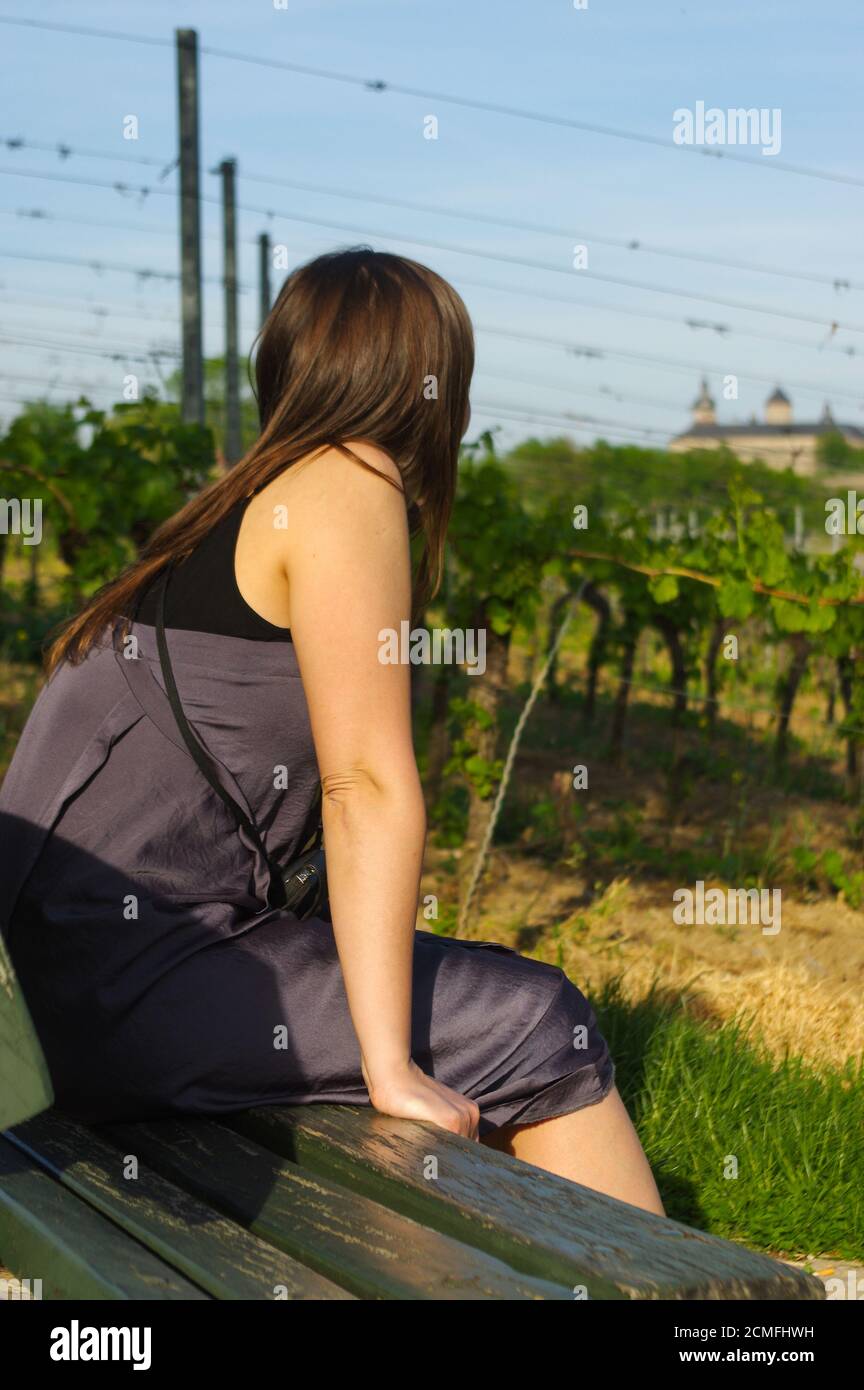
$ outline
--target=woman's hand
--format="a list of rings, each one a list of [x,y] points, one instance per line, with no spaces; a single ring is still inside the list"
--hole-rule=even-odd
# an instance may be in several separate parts
[[[373,1082],[363,1063],[362,1070],[373,1107],[381,1113],[398,1118],[427,1121],[443,1129],[470,1139],[478,1140],[480,1111],[476,1102],[445,1086],[423,1072],[413,1061],[409,1061],[406,1067]]]

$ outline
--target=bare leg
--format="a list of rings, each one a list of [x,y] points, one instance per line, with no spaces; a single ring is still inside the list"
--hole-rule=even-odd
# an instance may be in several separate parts
[[[615,1086],[601,1102],[555,1118],[526,1125],[515,1124],[497,1129],[480,1142],[540,1168],[659,1215],[666,1215],[652,1173],[631,1120],[617,1090]]]

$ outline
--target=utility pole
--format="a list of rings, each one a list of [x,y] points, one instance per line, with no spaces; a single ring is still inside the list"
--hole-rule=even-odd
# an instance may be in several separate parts
[[[259,236],[259,326],[263,326],[270,312],[271,302],[270,267],[271,261],[271,246],[269,233],[263,231]]]
[[[202,349],[202,316],[198,91],[198,63],[197,32],[192,29],[176,29],[176,51],[179,143],[180,203],[181,316],[182,326],[182,384],[181,413],[183,422],[205,424]]]
[[[236,160],[226,158],[219,166],[222,179],[223,203],[224,264],[223,277],[225,296],[225,437],[224,452],[229,466],[237,462],[242,455],[238,362],[238,310],[235,178],[236,172]]]

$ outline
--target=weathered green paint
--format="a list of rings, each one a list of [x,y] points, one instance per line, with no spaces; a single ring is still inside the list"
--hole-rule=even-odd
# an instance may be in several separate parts
[[[43,1299],[130,1300],[206,1300],[206,1295],[37,1167],[21,1150],[0,1136],[0,1250],[5,1264],[18,1278],[41,1279]]]
[[[105,1133],[128,1154],[135,1154],[162,1175],[235,1219],[258,1235],[359,1296],[374,1299],[495,1300],[572,1299],[571,1289],[515,1272],[504,1263],[291,1164],[219,1124],[204,1120],[168,1120],[144,1124],[107,1127]]]
[[[47,1067],[5,945],[0,935],[0,1130],[35,1115],[52,1103],[53,1095]]]
[[[256,1109],[230,1118],[231,1127],[309,1170],[502,1259],[515,1268],[571,1287],[584,1286],[591,1298],[668,1299],[824,1299],[824,1285],[815,1278],[725,1240],[652,1215],[429,1125],[390,1119],[364,1107],[300,1106]],[[431,1182],[426,1175],[430,1158],[437,1159],[437,1178]]]
[[[51,1112],[20,1126],[7,1138],[69,1189],[215,1298],[227,1300],[351,1300],[350,1294],[141,1165],[136,1177],[124,1177],[124,1154],[83,1126]]]

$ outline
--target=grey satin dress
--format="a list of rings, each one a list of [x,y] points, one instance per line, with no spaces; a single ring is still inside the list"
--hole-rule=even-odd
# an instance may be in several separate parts
[[[266,906],[269,870],[184,748],[163,689],[153,625],[137,621],[130,646],[110,632],[79,666],[63,665],[39,694],[0,793],[0,921],[51,1070],[58,1106],[89,1121],[189,1113],[217,1115],[258,1104],[369,1103],[330,921],[325,917],[304,921]],[[507,1123],[544,1120],[598,1102],[613,1086],[614,1068],[589,1003],[562,971],[501,946],[417,931],[414,955],[413,1057],[424,1070],[479,1103],[482,1135]],[[298,851],[319,781],[303,687],[293,645],[170,626],[167,639],[185,712],[232,795],[254,814],[271,854],[286,861]]]

